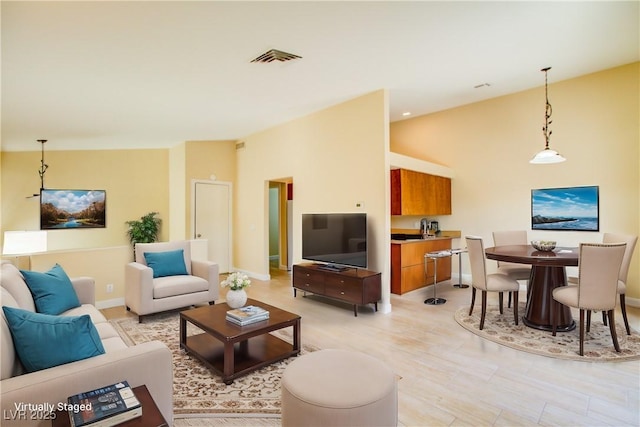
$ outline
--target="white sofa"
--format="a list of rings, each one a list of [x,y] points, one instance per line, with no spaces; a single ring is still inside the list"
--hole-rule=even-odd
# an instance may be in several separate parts
[[[16,404],[49,404],[57,406],[58,402],[66,402],[69,396],[125,380],[133,387],[145,384],[169,426],[173,421],[173,369],[171,352],[165,344],[155,341],[128,347],[115,330],[95,306],[95,283],[91,277],[71,278],[71,280],[81,305],[64,312],[59,316],[77,316],[88,314],[95,326],[104,348],[105,354],[25,374],[15,350],[11,333],[4,314],[0,322],[1,354],[1,379],[0,384],[2,419],[0,423],[3,427],[26,426],[51,426],[48,416],[29,410],[23,415],[16,413]],[[0,276],[0,301],[3,306],[18,308],[35,312],[35,303],[20,271],[8,261],[2,261]]]
[[[191,255],[191,245],[189,241],[180,241],[149,243],[136,243],[135,248],[135,261],[125,265],[125,304],[127,309],[137,313],[141,322],[145,315],[206,303],[213,304],[219,297],[219,268],[217,263],[203,260],[192,260]],[[177,251],[182,251],[185,271],[186,274],[154,277],[154,270],[148,266],[145,253],[165,254]]]

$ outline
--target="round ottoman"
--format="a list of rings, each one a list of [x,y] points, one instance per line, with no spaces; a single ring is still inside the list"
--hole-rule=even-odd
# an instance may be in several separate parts
[[[282,379],[282,426],[397,426],[397,385],[395,375],[392,370],[379,360],[359,352],[331,349],[327,349],[310,353],[300,357],[289,364],[284,371]]]

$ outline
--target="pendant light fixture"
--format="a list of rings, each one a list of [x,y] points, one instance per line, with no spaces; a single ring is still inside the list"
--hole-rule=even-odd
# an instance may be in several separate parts
[[[44,158],[44,146],[47,141],[48,140],[40,139],[36,141],[41,144],[41,164],[40,168],[38,172],[40,179],[41,184],[40,185],[40,190],[44,190],[44,180],[45,174],[49,166],[45,163]],[[29,198],[39,197],[41,193],[35,193],[30,196],[26,197]]]
[[[41,166],[39,170],[39,174],[41,182],[41,190],[44,189],[44,176],[49,166],[44,161],[44,146],[47,141],[48,140],[41,139],[40,140],[36,140],[41,144]]]
[[[545,74],[545,96],[546,100],[545,117],[545,123],[542,129],[545,137],[545,148],[534,156],[529,162],[533,164],[549,164],[563,162],[567,160],[556,151],[549,148],[549,140],[552,133],[548,126],[553,122],[551,120],[552,108],[548,98],[548,92],[547,73],[552,67],[542,68],[542,70]]]

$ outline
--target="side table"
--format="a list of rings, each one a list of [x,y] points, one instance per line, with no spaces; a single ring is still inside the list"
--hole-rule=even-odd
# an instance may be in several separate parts
[[[142,416],[130,420],[118,425],[125,427],[168,427],[168,424],[162,415],[145,385],[141,385],[133,388],[133,392],[140,402],[142,407]],[[65,411],[55,411],[55,418],[52,422],[52,427],[70,427],[70,423],[69,414]]]

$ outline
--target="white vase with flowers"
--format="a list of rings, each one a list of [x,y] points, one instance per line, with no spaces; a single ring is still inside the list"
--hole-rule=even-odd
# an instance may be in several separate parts
[[[245,289],[247,287],[252,283],[246,274],[238,272],[233,272],[227,276],[227,278],[221,282],[221,287],[228,287],[229,289],[226,296],[226,304],[233,309],[242,307],[246,304],[247,296]]]

